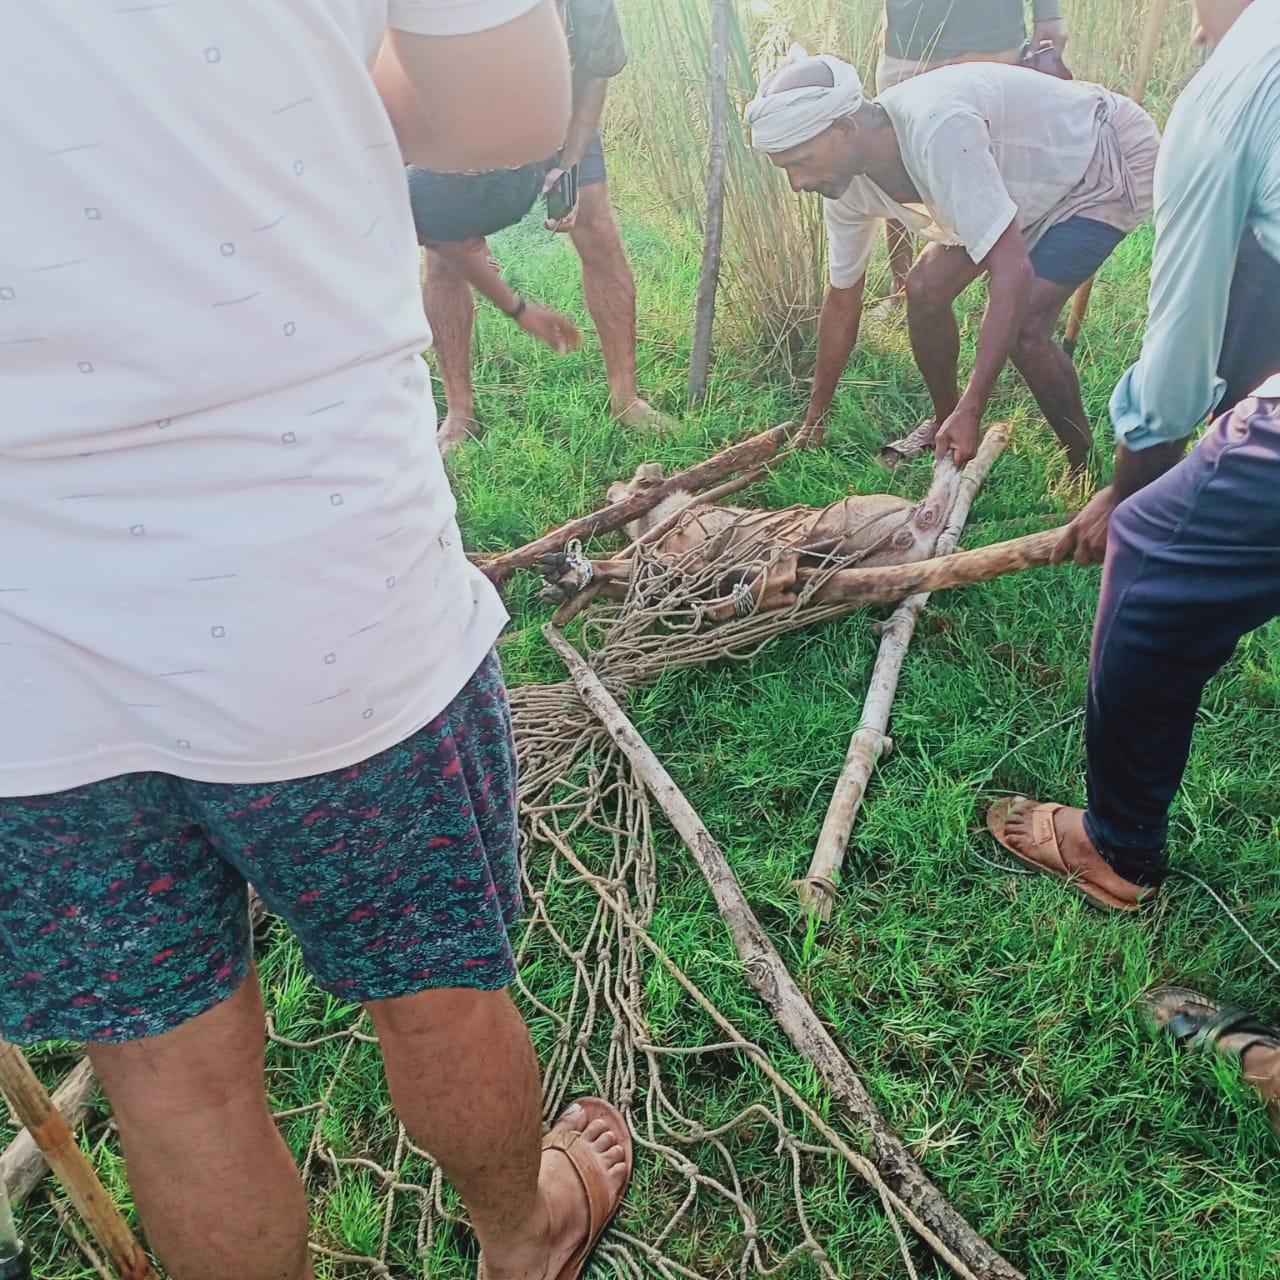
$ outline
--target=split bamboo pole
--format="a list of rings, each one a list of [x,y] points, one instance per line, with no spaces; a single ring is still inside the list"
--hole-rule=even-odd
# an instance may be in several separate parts
[[[650,510],[672,493],[678,491],[697,492],[743,470],[755,468],[775,457],[798,429],[795,422],[785,422],[729,447],[707,459],[652,486],[644,488],[622,500],[560,526],[537,539],[516,549],[479,562],[477,567],[497,586],[501,586],[516,570],[532,567],[542,556],[561,551],[572,540],[586,540],[617,529]]]
[[[695,310],[695,319],[687,393],[689,401],[696,404],[705,394],[711,351],[717,295],[721,266],[727,169],[728,99],[728,57],[730,0],[712,0],[709,58],[709,154],[703,254]]]
[[[930,596],[922,591],[904,600],[881,628],[881,642],[858,728],[852,736],[842,771],[835,787],[809,869],[796,888],[807,911],[825,924],[838,893],[838,879],[854,824],[872,774],[879,760],[893,749],[888,733],[890,713],[906,653]],[[1009,435],[1006,427],[992,427],[984,437],[977,455],[964,470],[954,504],[936,544],[937,557],[954,553],[975,497],[993,464],[1008,444]]]

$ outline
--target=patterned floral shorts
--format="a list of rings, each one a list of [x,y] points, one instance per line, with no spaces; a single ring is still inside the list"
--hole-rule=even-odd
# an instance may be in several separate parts
[[[359,1003],[440,987],[502,988],[515,978],[507,931],[521,912],[515,796],[515,756],[501,668],[492,651],[443,714],[404,742],[349,769],[259,786],[199,783],[160,773],[136,773],[52,795],[0,801],[0,1034],[22,1043],[49,1038],[115,1042],[163,1033],[231,996],[247,973],[251,951],[246,888],[250,882],[299,938],[305,963],[322,988]]]

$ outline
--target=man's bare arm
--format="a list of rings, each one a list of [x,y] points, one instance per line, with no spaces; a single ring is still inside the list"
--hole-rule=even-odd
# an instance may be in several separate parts
[[[958,464],[964,464],[976,454],[980,423],[1001,372],[1006,364],[1018,334],[1034,274],[1023,235],[1014,223],[1010,223],[992,248],[984,262],[988,275],[988,302],[979,333],[974,366],[957,408],[940,428],[935,444],[938,454],[953,451]]]
[[[570,69],[563,27],[551,0],[541,0],[533,9],[509,23],[473,34],[433,37],[390,30],[375,68],[375,79],[396,131],[406,162],[448,172],[518,167],[547,157],[562,147],[571,109]]]
[[[1070,559],[1079,565],[1100,564],[1105,556],[1111,515],[1123,500],[1158,478],[1181,460],[1191,436],[1179,440],[1164,442],[1139,451],[1130,450],[1122,444],[1117,445],[1113,478],[1110,484],[1099,490],[1068,526],[1053,553],[1052,559],[1055,564]]]
[[[565,138],[560,164],[563,169],[581,161],[592,139],[599,129],[608,92],[609,79],[601,77],[582,77],[575,73],[573,79],[573,103],[571,117]]]
[[[837,386],[856,344],[862,312],[865,280],[865,275],[851,288],[828,287],[819,318],[815,370],[810,399],[805,418],[806,442],[815,445],[821,443],[822,432],[819,427],[829,408]]]

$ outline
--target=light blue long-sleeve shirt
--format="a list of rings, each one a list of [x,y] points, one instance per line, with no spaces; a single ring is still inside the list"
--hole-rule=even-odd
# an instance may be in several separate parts
[[[1155,244],[1149,300],[1150,316],[1139,361],[1124,374],[1113,393],[1109,407],[1119,442],[1133,452],[1190,435],[1216,405],[1226,386],[1218,373],[1231,280],[1241,236],[1250,231],[1268,255],[1280,262],[1280,0],[1253,0],[1178,100],[1167,124],[1155,176]]]

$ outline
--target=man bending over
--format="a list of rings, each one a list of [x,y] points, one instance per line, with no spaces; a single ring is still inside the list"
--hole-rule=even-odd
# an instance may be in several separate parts
[[[880,220],[891,217],[931,241],[907,277],[907,314],[912,351],[932,399],[934,416],[880,455],[891,466],[934,445],[964,463],[976,453],[980,422],[1006,359],[1018,368],[1065,451],[1073,473],[1083,472],[1092,447],[1076,370],[1052,335],[1065,301],[1148,213],[1159,137],[1155,124],[1136,103],[1094,84],[1064,81],[1018,67],[979,63],[944,67],[901,84],[867,102],[855,69],[838,58],[823,55],[785,66],[762,83],[745,113],[754,144],[787,172],[793,190],[819,192],[826,200],[830,286],[820,316],[815,376],[804,425],[814,442],[858,335],[866,273]],[[958,383],[959,334],[952,303],[974,279],[986,274],[989,294],[973,369],[962,393]]]

